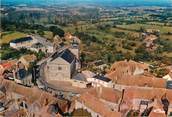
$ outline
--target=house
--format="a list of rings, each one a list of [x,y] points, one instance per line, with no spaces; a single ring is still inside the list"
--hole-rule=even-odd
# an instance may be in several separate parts
[[[33,44],[29,49],[32,51],[38,52],[41,51],[45,53],[46,53],[47,50],[45,46],[42,44],[38,42],[38,43]]]
[[[76,71],[77,70],[76,67],[77,58],[75,56],[69,49],[66,49],[60,52],[55,52],[51,57],[50,62],[49,60],[46,67],[47,71],[47,76],[49,80],[70,80],[73,75]]]
[[[13,40],[10,42],[10,47],[15,48],[13,49],[27,48],[31,46],[33,44],[37,42],[33,37],[29,36],[28,37],[24,37]]]
[[[87,79],[88,82],[91,82],[93,87],[101,87],[99,86],[108,87],[112,87],[113,86],[112,83],[111,79],[108,78],[104,76],[100,75],[95,75],[95,76],[88,78]]]
[[[78,97],[74,102],[74,109],[78,109],[82,108],[85,109],[90,113],[92,117],[120,117],[122,116],[120,112],[118,112],[118,106],[121,95],[121,93],[112,89],[108,88],[105,88],[101,87],[97,89],[95,89],[95,88],[88,91],[84,93],[79,96]]]
[[[129,76],[124,76],[116,80],[117,85],[118,84],[130,86],[134,86],[147,87],[162,88],[166,88],[166,81],[164,79],[153,77],[146,76],[142,75],[131,76],[127,75]]]
[[[132,61],[133,60],[126,61],[128,60],[123,60],[125,61],[119,61],[114,63],[111,67],[109,71],[105,76],[109,78],[114,81],[118,80],[116,79],[123,77],[121,76],[130,75],[139,75],[144,74],[144,73],[149,71],[149,65],[145,63]]]
[[[6,60],[8,61],[3,61],[0,65],[0,75],[3,75],[4,78],[10,78],[8,77],[13,78],[13,69],[14,69],[17,62],[17,60]]]
[[[172,81],[172,72],[169,72],[167,75],[163,76],[163,80],[164,79],[168,81]]]
[[[85,70],[86,71],[83,71],[79,73],[77,73],[77,74],[73,76],[72,81],[72,85],[78,87],[83,88],[87,88],[92,86],[92,82],[90,82],[89,83],[88,78],[94,77],[96,74],[93,73],[93,72]]]
[[[12,40],[10,43],[10,47],[17,49],[23,48],[27,48],[26,49],[34,51],[39,52],[39,50],[41,50],[46,53],[53,53],[54,51],[53,44],[46,39],[42,37],[35,35],[33,35],[31,36],[19,38],[15,40]]]
[[[48,40],[45,38],[41,37],[37,35],[34,35],[32,36],[36,41],[37,44],[38,42],[40,47],[42,45],[42,47],[41,47],[44,51],[43,52],[49,53],[53,53],[54,51],[53,43],[52,43]],[[33,46],[34,46],[34,45],[33,44]],[[41,44],[41,45],[40,45],[40,44]]]
[[[172,110],[171,105],[172,103],[171,92],[172,94],[171,90],[155,88],[153,89],[147,89],[132,87],[133,88],[128,88],[124,90],[123,99],[121,104],[120,105],[120,111],[131,110],[139,110],[140,114],[144,114],[144,116],[148,116],[153,117],[151,113],[151,111],[155,112],[156,113],[162,113],[162,115],[167,114],[167,115],[170,114],[171,110]],[[168,108],[167,110],[164,108]],[[159,93],[160,92],[162,93]]]
[[[99,86],[108,87],[113,87],[113,85],[111,79],[110,79],[106,77],[101,75],[97,75],[90,71],[82,71],[82,72],[75,75],[72,79],[74,81],[73,84],[73,85],[77,85],[76,86],[84,88],[92,86],[95,87],[101,87]]]
[[[73,81],[72,82],[72,86],[83,88],[86,88],[91,86],[91,82],[90,84],[87,80],[87,78],[83,73],[79,73],[75,75],[72,79]]]
[[[31,63],[35,62],[37,58],[34,54],[31,55],[29,54],[25,55],[24,55],[20,57],[18,61],[20,61],[25,67],[27,70],[29,68]]]
[[[125,60],[124,61],[120,61],[116,62],[111,66],[110,71],[123,70],[121,71],[125,74],[134,75],[142,74],[146,71],[149,71],[149,65],[145,63],[133,61],[134,60],[128,60],[130,61]]]
[[[59,99],[56,97],[55,97],[49,93],[46,92],[37,88],[31,88],[25,87],[21,85],[17,85],[17,84],[11,81],[7,80],[3,80],[3,82],[1,82],[1,86],[3,86],[6,91],[5,96],[3,97],[1,97],[1,101],[0,103],[2,102],[5,109],[4,110],[6,111],[1,111],[0,114],[4,115],[8,117],[17,117],[21,116],[38,117],[42,116],[43,117],[62,117],[61,113],[66,113],[68,109],[68,106],[67,101]],[[9,104],[9,100],[16,100],[14,101],[10,101],[10,103]],[[2,88],[0,86],[0,93]],[[0,105],[0,109],[1,109],[1,105]]]
[[[7,71],[11,71],[15,65],[17,61],[15,60],[9,60],[5,61],[2,61],[2,63],[0,63],[0,75],[1,75],[5,72],[3,71],[9,70]]]
[[[155,35],[151,34],[150,35],[146,35],[144,39],[144,43],[146,44],[146,48],[153,50],[157,49],[156,48],[155,41],[156,40],[159,38]]]

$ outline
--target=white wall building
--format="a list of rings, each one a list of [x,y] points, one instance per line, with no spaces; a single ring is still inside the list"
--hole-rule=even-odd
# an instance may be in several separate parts
[[[32,37],[28,36],[28,37],[19,38],[15,40],[12,40],[10,43],[10,47],[15,48],[13,49],[27,48],[31,47],[31,45],[34,45],[32,44],[37,43],[37,40]]]
[[[108,78],[103,76],[97,75],[96,76],[89,78],[87,78],[87,81],[92,83],[92,86],[95,87],[103,86],[106,87],[113,87],[112,81]]]

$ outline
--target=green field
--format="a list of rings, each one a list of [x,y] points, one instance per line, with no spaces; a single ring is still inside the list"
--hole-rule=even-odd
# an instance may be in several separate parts
[[[103,59],[105,58],[105,54],[110,53],[111,53],[112,56],[115,56],[117,52],[121,52],[125,55],[123,56],[132,56],[132,57],[136,56],[135,50],[142,46],[144,44],[143,43],[140,39],[140,27],[142,27],[146,29],[159,29],[160,31],[160,39],[169,41],[170,43],[172,39],[172,35],[169,35],[166,33],[171,32],[172,32],[172,27],[166,26],[164,26],[158,22],[157,26],[155,21],[153,26],[153,24],[138,24],[122,25],[118,25],[115,27],[114,27],[112,22],[107,22],[109,23],[103,22],[100,23],[102,24],[96,23],[97,24],[92,24],[78,25],[78,28],[79,32],[83,32],[92,36],[95,36],[99,41],[103,42],[103,44],[99,43],[93,43],[89,46],[87,46],[84,42],[81,47],[81,51],[85,53],[87,55],[88,61]],[[65,31],[73,33],[76,31],[75,26],[69,26],[64,28]],[[110,27],[102,30],[97,27],[100,25],[108,25],[106,24],[110,24]],[[172,54],[168,52],[163,52],[162,55],[166,57],[172,57]],[[124,35],[121,34],[118,38],[117,33],[124,33]],[[109,47],[109,45],[115,45],[115,47]],[[131,46],[131,43],[135,45]],[[82,26],[82,30],[81,28]]]
[[[44,31],[44,37],[48,39],[52,39],[53,37],[53,36],[52,32],[48,31]]]
[[[130,30],[139,30],[141,26],[142,27],[146,29],[159,29],[160,31],[160,33],[165,33],[172,32],[172,27],[166,26],[155,25],[147,24],[132,24],[128,25],[116,25],[119,27]]]
[[[17,38],[19,38],[27,36],[26,34],[19,32],[3,32],[1,35],[0,44],[8,43],[13,40]]]

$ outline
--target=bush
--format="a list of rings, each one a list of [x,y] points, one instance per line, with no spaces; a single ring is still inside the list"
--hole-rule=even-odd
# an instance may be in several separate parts
[[[39,35],[43,36],[44,35],[44,31],[39,29],[37,32]]]
[[[124,32],[120,32],[116,31],[118,32],[114,32],[114,36],[118,38],[124,38],[126,36]]]
[[[60,28],[56,26],[50,26],[49,30],[53,33],[53,36],[58,35],[61,37],[64,37],[65,32],[63,32],[65,31]]]
[[[156,70],[156,73],[157,77],[162,77],[168,74],[168,71],[165,69],[158,69],[160,70]]]

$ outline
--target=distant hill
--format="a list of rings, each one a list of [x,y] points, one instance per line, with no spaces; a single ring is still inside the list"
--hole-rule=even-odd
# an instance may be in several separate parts
[[[172,6],[172,0],[1,0],[1,4],[4,5],[17,5],[21,4],[34,5],[64,5],[64,4],[67,5],[77,5],[84,4],[101,5],[114,7],[125,6]]]

